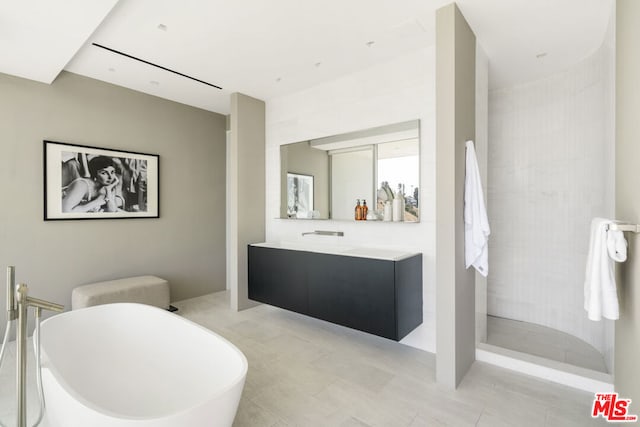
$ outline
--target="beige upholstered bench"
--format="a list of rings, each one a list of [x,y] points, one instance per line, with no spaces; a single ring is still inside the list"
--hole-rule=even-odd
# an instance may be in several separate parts
[[[94,283],[85,285],[74,288],[72,292],[72,309],[76,309],[88,307],[96,305],[121,302],[130,302],[146,304],[159,307],[165,309],[170,309],[170,297],[169,284],[166,280],[153,276],[141,276]]]

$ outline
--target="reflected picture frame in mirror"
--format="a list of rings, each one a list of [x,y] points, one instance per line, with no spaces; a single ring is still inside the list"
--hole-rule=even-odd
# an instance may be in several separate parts
[[[408,121],[289,144],[280,146],[281,173],[281,198],[280,219],[314,219],[355,220],[354,211],[357,199],[367,202],[369,208],[368,221],[420,222],[420,120]],[[296,211],[291,203],[292,185],[290,175],[312,177],[313,191],[311,209],[299,204]]]
[[[314,212],[314,177],[309,175],[287,172],[287,218],[301,218],[308,219],[313,218]]]

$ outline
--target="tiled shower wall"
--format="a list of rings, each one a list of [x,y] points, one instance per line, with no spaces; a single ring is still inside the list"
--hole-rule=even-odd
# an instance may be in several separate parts
[[[613,327],[611,321],[597,322],[589,321],[583,308],[583,285],[591,219],[596,216],[611,217],[614,212],[614,106],[613,102],[614,66],[613,48],[607,35],[603,45],[596,53],[571,69],[548,78],[512,88],[491,91],[489,97],[488,210],[492,231],[490,242],[490,273],[488,281],[488,314],[545,325],[571,334],[588,342],[605,355],[610,369]]]

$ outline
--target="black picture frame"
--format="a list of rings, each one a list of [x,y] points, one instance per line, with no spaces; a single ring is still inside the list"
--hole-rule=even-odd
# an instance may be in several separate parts
[[[153,218],[159,218],[159,155],[76,144],[43,140],[44,197],[44,221],[65,220]]]
[[[287,174],[287,214],[290,217],[305,218],[312,218],[314,207],[314,176],[312,175],[289,172]]]

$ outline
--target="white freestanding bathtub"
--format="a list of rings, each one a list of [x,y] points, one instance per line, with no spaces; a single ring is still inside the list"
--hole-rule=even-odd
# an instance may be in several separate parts
[[[141,304],[121,303],[101,305],[56,315],[41,323],[42,377],[46,406],[46,419],[50,427],[84,427],[137,426],[170,427],[231,426],[237,410],[247,371],[247,359],[235,346],[220,336],[186,319],[158,308]]]

